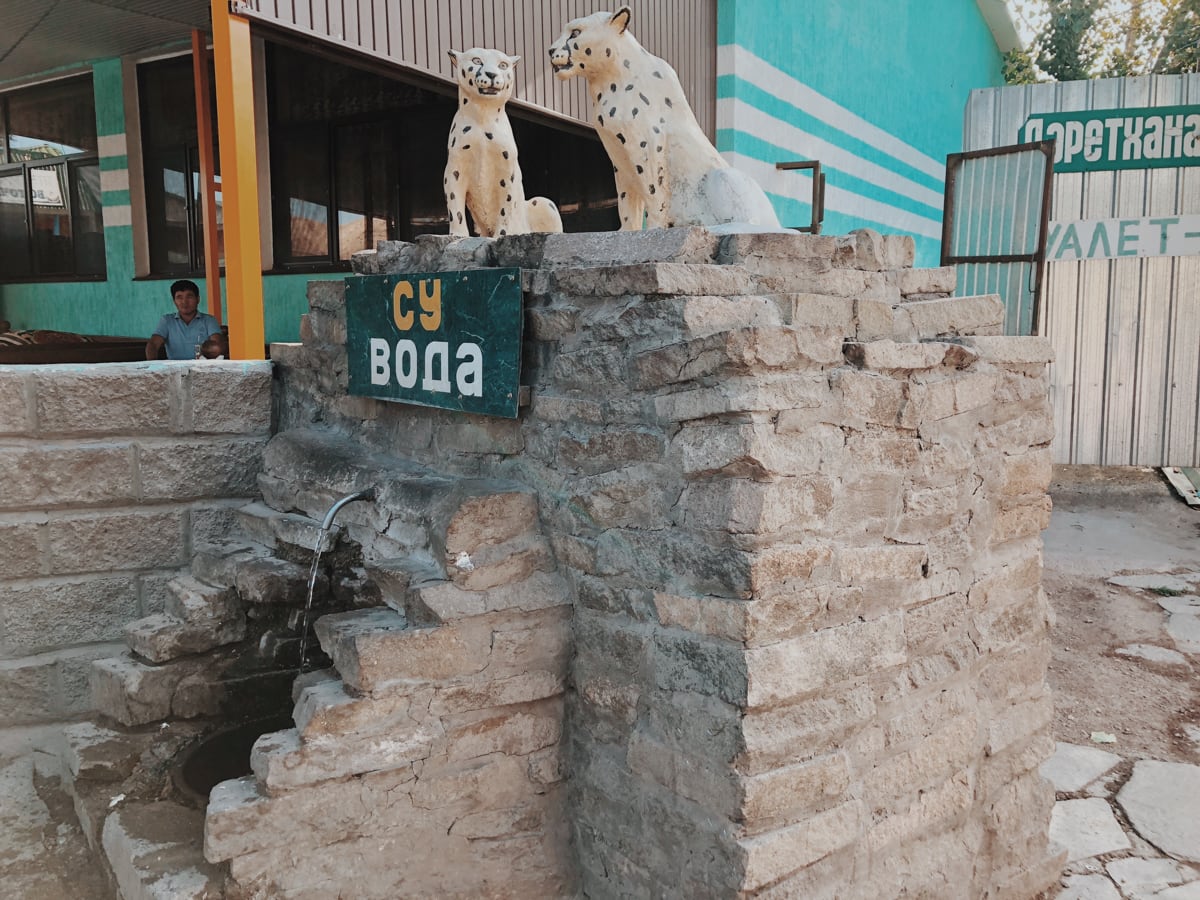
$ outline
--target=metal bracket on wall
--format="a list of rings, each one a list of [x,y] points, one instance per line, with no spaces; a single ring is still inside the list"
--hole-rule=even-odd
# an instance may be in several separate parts
[[[825,176],[822,172],[819,161],[790,161],[775,163],[775,169],[783,171],[810,169],[812,182],[811,221],[808,226],[796,226],[793,230],[816,235],[821,233],[825,209]]]

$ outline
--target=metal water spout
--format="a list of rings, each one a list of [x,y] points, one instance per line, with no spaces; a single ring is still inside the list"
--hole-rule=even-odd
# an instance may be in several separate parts
[[[371,487],[347,495],[335,501],[326,514],[321,525],[321,532],[328,532],[331,528],[337,514],[348,503],[361,500],[375,500],[375,488]]]
[[[370,501],[375,499],[376,493],[374,486],[347,495],[335,501],[325,515],[320,527],[313,550],[313,558],[308,581],[307,594],[301,626],[301,638],[298,670],[304,673],[307,663],[308,637],[310,613],[314,595],[316,581],[318,577],[320,558],[325,549],[326,540],[339,511],[349,503],[357,501]]]

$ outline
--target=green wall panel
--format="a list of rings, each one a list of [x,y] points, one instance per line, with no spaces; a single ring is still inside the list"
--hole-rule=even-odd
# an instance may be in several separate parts
[[[937,265],[945,156],[961,149],[964,109],[970,89],[1001,85],[1002,56],[975,0],[842,0],[830,4],[799,3],[794,0],[718,0],[718,149],[764,184],[787,225],[809,220],[811,188],[799,177],[774,172],[776,161],[819,159],[827,178],[825,233],[836,233],[857,227],[909,232],[917,238],[918,264]]]

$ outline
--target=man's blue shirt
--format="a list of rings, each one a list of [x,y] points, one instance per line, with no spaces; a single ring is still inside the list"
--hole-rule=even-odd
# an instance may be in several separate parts
[[[200,345],[210,336],[221,332],[221,326],[213,316],[199,311],[190,323],[185,323],[178,312],[162,315],[153,333],[163,338],[166,344],[167,358],[173,360],[196,359]]]

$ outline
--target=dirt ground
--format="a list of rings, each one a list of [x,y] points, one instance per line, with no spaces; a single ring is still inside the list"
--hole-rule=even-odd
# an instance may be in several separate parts
[[[1175,648],[1165,629],[1167,614],[1153,591],[1107,584],[1108,577],[1127,574],[1200,572],[1200,508],[1187,507],[1156,470],[1075,468],[1057,471],[1051,491],[1055,506],[1052,523],[1045,535],[1045,567],[1043,584],[1056,615],[1049,682],[1054,694],[1056,740],[1087,746],[1094,731],[1115,735],[1117,743],[1103,748],[1123,756],[1200,764],[1200,746],[1189,737],[1184,725],[1200,726],[1200,677],[1190,665],[1168,665],[1119,656],[1116,650],[1136,644]]]

